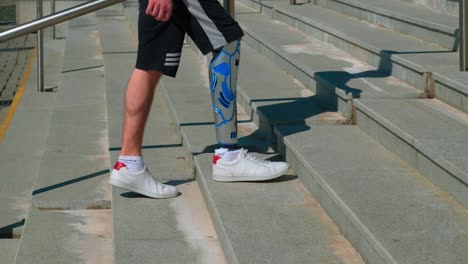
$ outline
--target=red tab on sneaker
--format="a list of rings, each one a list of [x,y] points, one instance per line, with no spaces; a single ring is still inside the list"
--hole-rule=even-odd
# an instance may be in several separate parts
[[[116,170],[121,170],[119,169],[123,168],[127,166],[123,163],[121,162],[116,162],[114,166],[115,171]]]
[[[213,164],[216,164],[218,160],[222,158],[222,157],[218,155],[214,155],[213,158]]]

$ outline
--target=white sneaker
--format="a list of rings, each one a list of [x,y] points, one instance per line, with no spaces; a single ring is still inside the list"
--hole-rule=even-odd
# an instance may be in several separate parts
[[[145,196],[153,198],[169,198],[177,196],[180,194],[176,187],[168,185],[163,184],[153,178],[146,166],[141,172],[133,173],[129,172],[125,164],[118,162],[115,165],[110,178],[109,183],[114,186],[138,193]]]
[[[257,158],[251,154],[245,149],[241,149],[238,158],[232,161],[226,161],[222,159],[222,155],[213,155],[213,180],[223,182],[250,181],[265,181],[280,177],[289,170],[289,165],[284,162],[275,162],[265,161]]]

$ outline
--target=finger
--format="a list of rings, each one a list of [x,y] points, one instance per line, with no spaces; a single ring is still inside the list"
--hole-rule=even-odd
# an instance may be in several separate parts
[[[157,15],[158,16],[155,16],[156,19],[160,21],[164,21],[164,19],[166,15],[166,6],[162,5],[164,6],[160,6],[159,11]]]
[[[146,11],[145,9],[145,14],[147,15],[151,15],[152,11],[154,7],[154,2],[149,2]]]
[[[162,10],[161,11],[159,15],[159,20],[164,21],[168,21],[170,17],[171,13],[171,10],[167,8],[166,8]]]
[[[154,18],[158,18],[157,17],[160,11],[160,7],[157,5],[155,5],[151,13],[151,14]]]

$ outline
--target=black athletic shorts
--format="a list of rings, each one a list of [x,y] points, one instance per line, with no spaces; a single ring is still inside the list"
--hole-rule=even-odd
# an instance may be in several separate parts
[[[230,42],[241,39],[243,32],[238,24],[225,10],[217,0],[173,0],[174,9],[170,20],[165,22],[157,21],[151,16],[145,14],[146,9],[148,4],[148,0],[139,0],[140,4],[139,11],[138,34],[139,41],[136,68],[143,70],[153,70],[160,71],[165,75],[175,77],[179,64],[185,33],[187,33],[204,55],[225,45]]]

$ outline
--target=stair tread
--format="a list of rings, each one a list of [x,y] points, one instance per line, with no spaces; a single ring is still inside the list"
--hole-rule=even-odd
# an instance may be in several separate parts
[[[28,219],[16,260],[16,264],[37,263],[37,264],[48,263],[77,263],[81,262],[90,263],[111,263],[113,258],[112,240],[112,229],[110,224],[112,215],[111,210],[96,210],[72,211],[31,211]]]
[[[313,181],[322,191],[322,198],[327,193],[344,213],[360,232],[359,236],[363,236],[374,247],[381,251],[382,257],[401,263],[465,263],[468,259],[468,254],[465,249],[468,244],[465,234],[468,230],[467,220],[468,216],[466,209],[461,206],[449,195],[441,191],[420,174],[403,162],[399,158],[356,127],[352,126],[312,126],[309,130],[288,135],[291,127],[278,128],[285,136],[285,143],[292,154],[287,159],[302,165],[306,171],[301,177],[306,181]],[[330,207],[325,209],[335,212],[337,210]],[[346,230],[349,235],[354,236],[353,232]],[[424,243],[415,243],[415,241],[424,241]],[[360,238],[354,237],[355,242]]]
[[[0,254],[2,257],[2,262],[6,264],[9,263],[14,263],[19,244],[19,239],[0,239]]]

